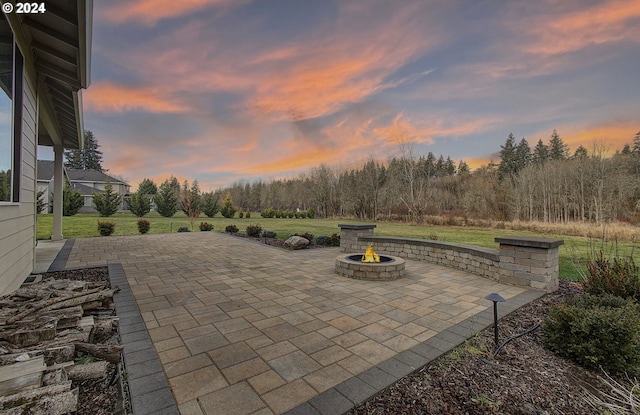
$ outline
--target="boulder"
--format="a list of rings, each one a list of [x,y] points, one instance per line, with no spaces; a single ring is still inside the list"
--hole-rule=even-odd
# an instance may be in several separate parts
[[[284,242],[284,246],[289,249],[297,250],[306,248],[310,243],[310,241],[303,237],[297,236],[292,236]]]

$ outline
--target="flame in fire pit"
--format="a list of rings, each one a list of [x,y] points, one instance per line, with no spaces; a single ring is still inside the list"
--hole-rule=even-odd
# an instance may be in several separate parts
[[[369,245],[366,250],[364,255],[362,256],[361,261],[362,262],[376,262],[376,263],[380,262],[380,256],[374,252],[372,245]]]

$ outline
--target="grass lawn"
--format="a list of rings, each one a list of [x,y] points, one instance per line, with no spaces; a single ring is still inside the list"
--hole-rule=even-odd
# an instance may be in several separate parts
[[[602,249],[609,253],[613,248],[611,244],[603,244],[588,238],[555,234],[484,228],[427,225],[422,226],[384,222],[376,222],[375,236],[397,236],[455,242],[493,248],[497,248],[494,237],[508,235],[537,236],[564,239],[565,243],[560,249],[560,277],[568,279],[579,279],[579,274],[574,265],[575,261],[585,262],[590,254]],[[240,232],[244,232],[247,226],[258,224],[265,230],[276,232],[278,238],[285,239],[292,234],[308,232],[316,236],[339,233],[339,223],[354,223],[359,221],[347,219],[302,219],[262,218],[257,211],[249,218],[239,218],[227,219],[218,215],[214,218],[200,217],[194,223],[193,231],[199,231],[199,222],[207,222],[214,225],[214,231],[223,232],[226,226],[232,224],[238,227]],[[108,218],[103,218],[95,214],[79,214],[69,217],[63,217],[63,237],[69,238],[99,237],[97,221],[108,221],[116,223],[114,235],[138,235],[137,217],[128,212],[120,212]],[[161,217],[157,212],[151,212],[143,218],[151,223],[150,233],[165,233],[176,232],[181,227],[191,227],[187,216],[180,212],[170,218]],[[51,239],[53,220],[51,214],[39,214],[37,221],[37,239]],[[618,242],[616,246],[621,255],[630,255],[635,244],[631,242]]]

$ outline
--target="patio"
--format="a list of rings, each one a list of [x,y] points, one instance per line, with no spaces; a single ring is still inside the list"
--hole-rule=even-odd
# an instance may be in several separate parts
[[[134,414],[206,414],[340,414],[491,325],[493,321],[492,304],[483,297],[494,291],[508,300],[500,305],[501,316],[544,294],[540,291],[505,285],[469,273],[424,262],[406,261],[405,277],[394,281],[365,281],[349,279],[335,274],[334,267],[339,248],[288,251],[212,231],[155,235],[98,237],[66,241],[51,268],[109,265],[112,283],[124,289],[115,297],[119,319]],[[47,243],[38,244],[38,260],[46,250]]]

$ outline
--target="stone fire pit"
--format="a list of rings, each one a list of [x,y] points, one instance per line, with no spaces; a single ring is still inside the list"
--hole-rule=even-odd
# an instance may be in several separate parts
[[[385,255],[380,255],[380,262],[361,262],[362,254],[345,254],[337,256],[335,264],[335,272],[340,275],[350,278],[365,280],[379,280],[383,281],[399,279],[404,273],[405,265],[405,261],[401,258]]]

